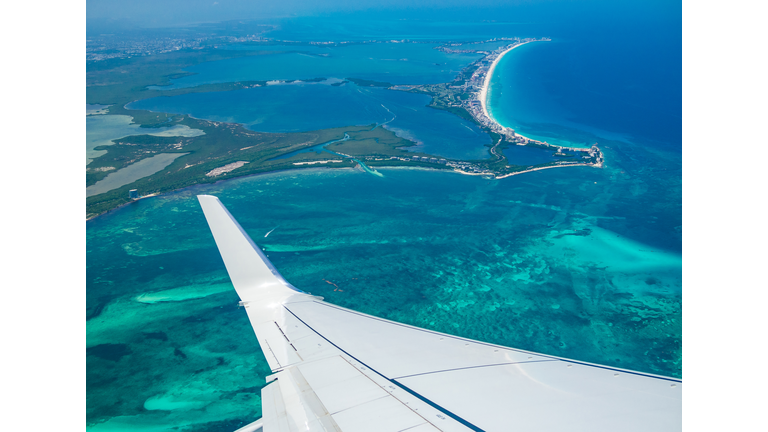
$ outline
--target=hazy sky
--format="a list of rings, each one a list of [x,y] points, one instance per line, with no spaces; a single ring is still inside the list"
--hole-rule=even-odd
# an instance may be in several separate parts
[[[159,27],[239,19],[259,19],[292,16],[331,15],[342,13],[366,11],[392,18],[402,17],[427,19],[435,15],[460,9],[464,12],[461,16],[471,20],[496,19],[500,20],[511,19],[515,16],[541,19],[549,14],[553,16],[567,16],[570,9],[593,9],[596,14],[634,14],[651,18],[661,15],[681,15],[681,3],[665,0],[577,0],[388,0],[333,0],[327,1],[307,0],[124,0],[86,0],[88,27],[98,23],[120,28],[124,26]]]

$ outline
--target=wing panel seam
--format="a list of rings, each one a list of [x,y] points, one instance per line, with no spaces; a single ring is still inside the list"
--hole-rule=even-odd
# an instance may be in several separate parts
[[[402,384],[394,380],[389,378],[376,370],[338,346],[331,341],[304,321],[294,313],[285,305],[282,306],[297,319],[322,338],[342,352],[360,363],[372,371],[386,380],[394,384],[446,415],[465,426],[476,432],[485,432],[485,431],[450,411],[444,408]]]
[[[536,360],[532,361],[510,362],[503,363],[471,366],[449,369],[426,372],[404,376],[396,377],[391,378],[394,380],[407,378],[426,375],[447,372],[462,370],[490,367],[510,365],[521,364],[537,363],[544,362],[554,362],[559,360]]]
[[[277,357],[269,344],[267,338],[263,339],[265,344],[266,344],[268,349],[269,349],[270,353],[275,360],[276,364],[277,362],[278,368],[276,369],[281,369],[283,368],[280,363]]]
[[[359,316],[409,329],[431,334],[447,337],[490,347],[501,348],[505,350],[534,355],[550,359],[553,361],[560,361],[624,373],[673,382],[682,383],[682,379],[661,376],[623,369],[589,363],[571,359],[557,357],[530,351],[522,350],[488,343],[433,331],[403,324],[372,316],[329,304],[325,302],[312,301],[316,304]]]

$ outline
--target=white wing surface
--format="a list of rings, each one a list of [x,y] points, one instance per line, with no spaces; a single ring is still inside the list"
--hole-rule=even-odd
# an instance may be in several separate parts
[[[296,289],[284,279],[216,197],[200,195],[199,200],[229,274],[273,373],[262,391],[263,425],[264,432],[282,431],[514,431],[680,431],[682,427],[682,380],[574,361],[461,338],[385,320],[332,305]]]

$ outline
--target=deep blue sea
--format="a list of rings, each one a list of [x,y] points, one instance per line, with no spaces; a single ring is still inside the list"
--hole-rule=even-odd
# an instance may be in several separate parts
[[[583,142],[584,133],[606,138],[630,142],[665,150],[680,152],[682,143],[682,116],[680,55],[673,59],[674,49],[653,44],[639,35],[625,35],[624,39],[617,37],[608,39],[591,36],[557,38],[553,41],[527,44],[514,50],[500,61],[491,83],[490,102],[492,115],[501,123],[514,128],[524,134]]]
[[[222,263],[194,195],[216,194],[291,283],[337,304],[371,314],[448,333],[539,352],[664,375],[682,377],[682,263],[681,28],[678,10],[665,3],[584,2],[479,10],[450,11],[407,21],[384,14],[285,19],[273,37],[294,40],[482,39],[504,36],[550,36],[554,41],[531,43],[504,57],[492,81],[491,110],[496,119],[526,135],[580,145],[598,142],[607,156],[604,169],[585,167],[545,170],[496,181],[450,173],[419,170],[382,169],[383,178],[353,169],[272,173],[195,187],[137,202],[87,222],[87,422],[89,430],[233,430],[261,416],[259,390],[270,373]],[[272,94],[297,102],[308,89],[324,96],[308,100],[295,119],[331,121],[328,106],[342,118],[378,122],[397,116],[387,127],[423,141],[424,151],[436,152],[464,127],[458,118],[434,117],[414,95],[351,86],[335,87],[305,84],[142,101],[144,108],[194,112],[196,116],[246,123],[251,129],[292,127],[287,102],[273,100]],[[396,72],[435,80],[444,72],[392,63]],[[445,144],[447,152],[469,151],[479,144],[467,131],[469,145]],[[539,158],[520,149],[510,149],[509,158]],[[248,106],[263,97],[265,107]]]

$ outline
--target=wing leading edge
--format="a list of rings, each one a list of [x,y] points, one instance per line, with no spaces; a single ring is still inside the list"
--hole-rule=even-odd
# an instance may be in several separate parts
[[[678,431],[682,429],[682,380],[596,365],[479,342],[414,327],[370,316],[333,305],[298,290],[284,279],[216,197],[202,195],[198,197],[228,272],[245,308],[263,352],[274,373],[262,391],[263,427],[265,432],[280,431],[498,431],[517,429],[551,430],[628,431],[637,430]]]

